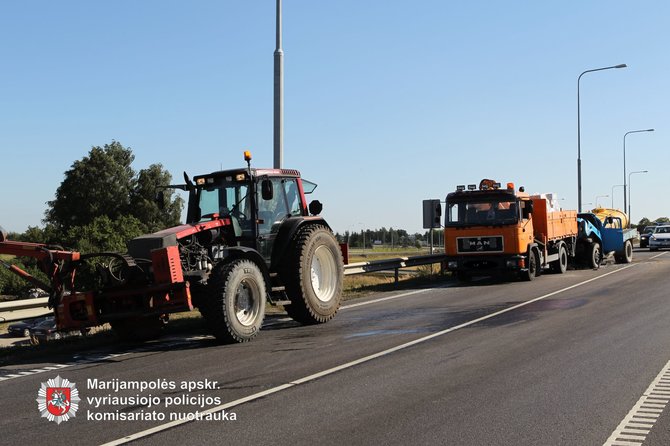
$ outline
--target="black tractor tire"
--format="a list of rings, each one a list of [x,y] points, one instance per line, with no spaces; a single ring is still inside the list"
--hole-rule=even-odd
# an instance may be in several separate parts
[[[472,276],[470,273],[462,271],[457,271],[456,276],[459,282],[466,283],[472,282]]]
[[[521,278],[526,281],[531,281],[539,275],[540,262],[538,252],[534,249],[532,249],[528,257],[528,266],[526,270],[521,272]]]
[[[559,245],[558,260],[552,262],[551,267],[552,272],[559,274],[563,274],[567,271],[568,263],[568,253],[566,248],[564,244]]]
[[[287,295],[291,301],[290,305],[286,306],[286,311],[291,318],[303,324],[314,324],[327,322],[335,316],[341,304],[344,272],[342,254],[336,239],[330,229],[322,225],[308,225],[299,229],[287,253],[282,275]]]
[[[632,241],[628,240],[624,242],[623,252],[615,254],[615,259],[616,263],[623,264],[631,263],[633,256],[633,250]]]
[[[200,310],[210,331],[219,342],[228,344],[246,342],[251,340],[258,334],[264,319],[267,295],[265,279],[259,267],[252,261],[244,259],[237,259],[230,262],[217,265],[210,276],[208,297],[201,303]]]
[[[157,316],[148,316],[146,317],[137,317],[112,321],[110,324],[119,339],[125,342],[139,342],[151,340],[158,338],[163,334],[167,321],[167,317]]]
[[[594,241],[589,247],[587,251],[587,257],[586,259],[588,267],[594,269],[599,269],[603,259],[602,249],[600,243]]]

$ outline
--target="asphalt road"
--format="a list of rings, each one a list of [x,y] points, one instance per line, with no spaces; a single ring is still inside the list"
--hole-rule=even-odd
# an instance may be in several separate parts
[[[570,270],[565,275],[546,274],[532,282],[499,283],[483,280],[464,286],[449,281],[439,287],[379,294],[347,303],[334,320],[324,325],[304,327],[280,317],[269,318],[259,337],[246,345],[219,346],[205,336],[172,338],[114,351],[83,352],[77,357],[0,367],[0,429],[3,444],[100,444],[133,440],[134,444],[159,445],[186,444],[328,444],[575,445],[600,445],[624,437],[634,444],[670,444],[670,420],[664,406],[670,398],[670,379],[660,375],[670,360],[670,301],[668,297],[669,254],[637,251],[632,265],[608,265],[598,270]],[[40,417],[36,401],[40,384],[59,375],[75,383],[81,400],[75,417],[58,425]],[[101,388],[100,383],[156,385],[157,381],[176,388],[116,391]],[[157,405],[149,408],[146,401],[105,401],[92,398],[138,396],[151,399]],[[116,421],[94,419],[100,417],[141,416],[166,419],[162,420]],[[214,388],[183,390],[181,384],[188,381],[207,387],[215,381]],[[656,380],[651,403],[639,401]],[[196,416],[217,418],[183,422]],[[198,413],[214,407],[213,415]],[[185,421],[169,422],[181,414]],[[620,433],[612,435],[624,420]]]

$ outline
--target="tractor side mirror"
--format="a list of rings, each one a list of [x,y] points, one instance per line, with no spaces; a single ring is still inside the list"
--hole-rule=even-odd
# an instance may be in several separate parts
[[[161,190],[156,193],[154,200],[156,204],[160,210],[164,210],[166,205],[164,192]]]
[[[313,200],[309,205],[309,210],[310,214],[314,215],[318,215],[322,212],[323,206],[321,202],[317,200]]]
[[[273,183],[268,179],[264,179],[261,183],[261,193],[263,200],[267,201],[273,199]]]

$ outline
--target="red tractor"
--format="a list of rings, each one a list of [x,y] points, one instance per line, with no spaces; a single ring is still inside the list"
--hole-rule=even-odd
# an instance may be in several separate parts
[[[246,168],[214,172],[191,179],[185,174],[185,184],[167,187],[186,190],[189,195],[186,224],[129,240],[127,254],[107,253],[82,254],[54,246],[8,241],[0,231],[0,253],[37,258],[43,271],[50,277],[50,284],[44,284],[19,268],[5,264],[9,269],[50,293],[50,306],[54,308],[59,330],[81,329],[109,322],[121,338],[131,340],[149,339],[160,335],[170,313],[199,309],[213,335],[221,342],[245,342],[256,336],[263,322],[266,302],[284,305],[290,317],[304,324],[323,323],[333,318],[340,307],[343,275],[343,261],[340,248],[329,226],[319,214],[322,208],[321,203],[314,201],[307,205],[305,195],[315,190],[315,184],[302,179],[296,170],[251,168],[251,155],[245,151]],[[95,266],[96,286],[91,291],[75,290],[75,273],[84,261]]]

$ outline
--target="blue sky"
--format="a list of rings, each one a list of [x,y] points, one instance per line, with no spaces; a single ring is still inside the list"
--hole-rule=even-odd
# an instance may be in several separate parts
[[[627,136],[627,171],[649,170],[632,176],[632,218],[670,216],[670,201],[662,183],[670,165],[670,84],[670,3],[663,1],[424,1],[340,0],[335,2],[284,0],[285,126],[284,167],[300,169],[304,177],[320,184],[312,197],[324,202],[324,215],[337,232],[386,226],[422,232],[422,199],[443,198],[459,184],[478,183],[483,177],[524,185],[529,193],[557,192],[565,209],[577,208],[577,77],[583,70],[626,63],[629,68],[586,74],[581,81],[583,202],[606,204],[621,208],[623,174],[623,135],[628,131],[653,127],[657,131]],[[0,188],[0,225],[15,232],[40,224],[45,208],[72,163],[86,155],[91,147],[117,141],[134,150],[136,170],[160,162],[179,180],[184,169],[192,175],[242,165],[242,150],[252,150],[256,167],[272,166],[272,101],[275,1],[44,1],[0,2],[0,163],[4,187]]]

